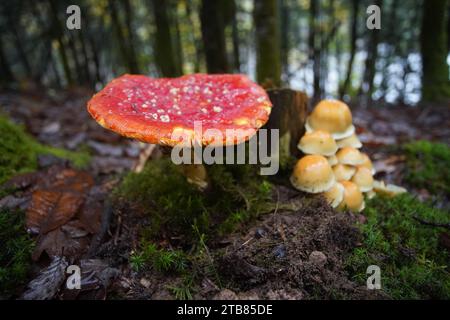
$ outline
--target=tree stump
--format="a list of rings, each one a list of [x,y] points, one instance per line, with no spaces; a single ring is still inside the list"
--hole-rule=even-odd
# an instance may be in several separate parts
[[[298,158],[301,154],[297,147],[298,143],[305,131],[305,123],[307,115],[307,108],[308,100],[307,96],[304,92],[287,89],[272,89],[267,91],[273,106],[269,120],[263,128],[268,129],[279,129],[279,155],[280,167],[284,168],[292,157]]]

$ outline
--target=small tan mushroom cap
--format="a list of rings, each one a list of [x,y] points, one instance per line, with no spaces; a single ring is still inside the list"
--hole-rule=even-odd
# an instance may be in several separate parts
[[[359,165],[368,168],[371,172],[373,176],[376,172],[376,171],[369,157],[366,153],[361,153],[361,154],[363,158],[363,162]]]
[[[318,155],[307,155],[299,160],[296,164],[290,179],[292,185],[299,190],[310,193],[320,193],[329,190],[335,182],[335,178],[331,167],[325,157]]]
[[[350,147],[346,147],[344,148],[339,150],[336,156],[338,159],[339,163],[349,165],[358,166],[356,165],[361,165],[364,161],[364,160],[361,154],[357,149]]]
[[[335,177],[337,181],[348,181],[352,178],[356,171],[356,168],[352,166],[348,165],[340,164],[338,164],[332,167]]]
[[[326,131],[317,130],[319,131],[308,132],[304,135],[299,142],[298,147],[303,153],[308,154],[316,154],[326,156],[331,156],[335,154],[338,149],[338,147],[335,141],[331,135]]]
[[[352,123],[352,116],[349,107],[343,102],[335,100],[322,100],[314,109],[311,114],[307,119],[305,127],[308,132],[311,132],[317,130],[322,130],[327,131],[336,139],[342,139],[351,135],[355,132],[355,128]]]
[[[394,197],[400,194],[408,192],[405,188],[391,184],[385,184],[384,181],[375,180],[373,186],[374,186],[373,190],[378,194],[382,194],[387,196],[390,197]]]
[[[357,212],[361,212],[365,207],[364,199],[362,194],[358,186],[354,183],[350,181],[342,181],[341,183],[344,187],[344,198],[338,207],[338,209],[343,210],[347,209],[351,211]]]
[[[352,178],[351,181],[358,185],[361,191],[363,192],[367,192],[372,190],[374,181],[371,170],[365,167],[359,166],[358,166],[355,173]]]
[[[338,164],[338,160],[336,156],[337,155],[331,155],[333,156],[328,156],[326,157],[330,165],[333,166],[337,164]]]
[[[337,182],[336,182],[331,189],[325,192],[324,195],[327,201],[333,208],[337,208],[344,198],[344,187],[341,183]]]
[[[356,134],[352,134],[352,135],[346,138],[342,139],[336,141],[337,145],[339,148],[350,147],[358,149],[362,147],[362,144]]]

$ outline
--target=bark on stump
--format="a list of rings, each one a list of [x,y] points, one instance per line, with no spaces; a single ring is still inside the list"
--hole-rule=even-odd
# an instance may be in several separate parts
[[[285,167],[289,162],[289,159],[293,157],[298,158],[301,154],[297,147],[298,143],[305,131],[305,123],[307,115],[307,108],[308,100],[307,96],[304,92],[287,89],[272,89],[267,91],[273,105],[270,117],[267,123],[263,128],[266,129],[279,129],[279,159],[281,168]]]

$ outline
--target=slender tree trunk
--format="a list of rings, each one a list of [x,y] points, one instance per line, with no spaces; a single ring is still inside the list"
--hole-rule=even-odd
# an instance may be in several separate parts
[[[310,0],[309,25],[310,28],[309,33],[309,57],[312,62],[313,76],[313,88],[314,90],[313,103],[315,103],[319,100],[321,95],[320,80],[320,67],[321,63],[320,54],[320,49],[317,44],[318,39],[317,34],[316,22],[317,22],[319,11],[319,2],[316,0]]]
[[[190,32],[191,36],[190,38],[193,43],[197,43],[199,42],[195,35],[195,28],[194,21],[192,15],[191,2],[187,0],[185,2],[186,14],[188,22],[189,20],[190,28]],[[194,72],[196,73],[200,72],[200,67],[202,59],[202,49],[200,45],[196,45],[195,48]]]
[[[137,56],[135,48],[136,41],[134,35],[132,24],[133,16],[132,7],[129,0],[123,0],[122,2],[125,9],[124,12],[125,19],[125,23],[127,34],[128,52],[131,69],[131,72],[135,73],[139,73],[139,69],[140,70]]]
[[[90,60],[87,49],[85,37],[83,32],[82,29],[77,32],[79,44],[80,43],[83,60],[82,66],[84,74],[84,78],[91,86],[93,83],[90,70]]]
[[[282,71],[284,79],[287,83],[289,80],[289,45],[290,13],[289,15],[290,7],[290,0],[281,0],[280,6],[281,10],[280,16],[281,14],[281,59]]]
[[[254,20],[256,36],[257,65],[256,69],[258,82],[267,87],[278,87],[281,83],[281,62],[280,41],[279,18],[278,6],[276,0],[254,0]]]
[[[397,13],[400,0],[393,0],[390,9],[390,13],[387,24],[387,28],[381,28],[387,32],[383,38],[386,44],[387,42],[386,51],[383,57],[384,61],[384,65],[382,71],[382,81],[380,87],[381,90],[385,95],[387,91],[390,74],[389,71],[389,65],[391,64],[394,57],[395,53],[394,47],[398,37],[397,35],[398,33],[395,27],[398,17],[397,19],[398,14]]]
[[[176,64],[178,71],[179,75],[183,74],[184,59],[183,51],[182,38],[178,16],[178,12],[176,8],[174,8],[173,13],[171,17],[171,19],[175,25],[175,44],[176,60]]]
[[[222,0],[203,0],[200,11],[200,15],[202,34],[203,46],[206,58],[207,69],[209,73],[225,73],[229,72],[229,67],[227,59],[225,37],[225,24]]]
[[[0,77],[0,81],[2,86],[7,87],[14,81],[14,77],[12,72],[10,68],[9,62],[7,61],[5,53],[4,54],[3,42],[1,38],[1,33],[0,35],[0,72],[1,76]]]
[[[82,84],[84,81],[83,72],[80,61],[79,56],[78,50],[77,50],[75,37],[73,34],[69,34],[67,38],[67,40],[69,51],[71,55],[72,61],[74,62],[75,66],[75,73],[77,78],[78,84]]]
[[[344,83],[340,91],[340,98],[342,99],[345,94],[348,90],[349,85],[350,85],[353,67],[354,60],[356,52],[357,46],[356,44],[358,35],[357,33],[358,19],[358,15],[360,0],[352,0],[352,18],[350,30],[351,38],[351,43],[350,56],[347,68],[347,71]]]
[[[421,49],[423,69],[422,84],[422,101],[437,101],[446,99],[450,97],[450,86],[448,65],[446,61],[448,53],[446,27],[447,29],[446,18],[448,0],[426,0],[423,5],[424,10],[423,15],[421,35]]]
[[[120,52],[121,52],[122,58],[125,63],[127,68],[130,73],[136,73],[138,72],[136,63],[129,50],[128,42],[124,33],[124,28],[119,18],[117,6],[115,0],[109,0],[108,4],[113,26],[115,29],[116,34]]]
[[[87,37],[88,37],[88,41],[92,56],[93,64],[94,64],[95,76],[95,80],[98,82],[103,83],[103,80],[101,75],[101,71],[100,60],[95,42],[91,35],[88,34]]]
[[[58,71],[58,69],[55,62],[56,59],[53,56],[53,50],[51,50],[50,66],[52,71],[53,71],[55,78],[55,83],[57,88],[61,88],[62,84],[61,76],[60,75]]]
[[[65,45],[63,39],[63,27],[59,19],[58,14],[58,8],[55,0],[49,0],[51,14],[52,16],[52,22],[53,26],[52,28],[55,33],[56,38],[58,45],[58,49],[59,53],[62,63],[65,75],[66,80],[69,85],[73,85],[73,78],[69,63],[68,57],[67,57]]]
[[[156,28],[155,41],[155,61],[160,73],[166,77],[173,77],[178,76],[182,73],[178,65],[177,67],[177,61],[170,29],[170,25],[167,7],[167,1],[163,0],[151,0],[153,14]]]
[[[236,72],[240,72],[240,47],[239,45],[240,41],[239,36],[239,32],[237,16],[237,4],[235,0],[233,0],[232,5],[232,19],[231,23],[232,27],[232,31],[233,53],[233,60],[234,68]]]
[[[366,44],[367,56],[365,64],[365,69],[358,95],[361,97],[366,96],[367,100],[367,104],[370,105],[372,101],[372,97],[374,84],[374,79],[376,71],[376,63],[378,56],[378,46],[380,38],[380,30],[376,29],[372,30],[367,30],[368,34],[366,38]],[[382,8],[383,0],[376,0],[374,4]]]
[[[8,22],[9,28],[10,29],[14,39],[14,43],[20,60],[24,70],[27,77],[32,78],[33,78],[33,72],[23,45],[23,40],[21,36],[22,32],[21,31],[23,30],[17,29],[21,26],[16,25],[16,21],[14,21],[14,17],[8,14],[6,14]]]

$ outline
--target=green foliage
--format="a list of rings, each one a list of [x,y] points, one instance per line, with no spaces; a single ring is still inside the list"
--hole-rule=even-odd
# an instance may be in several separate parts
[[[33,247],[33,243],[28,234],[26,233],[24,223],[24,212],[4,210],[0,210],[0,297],[7,297],[12,294],[17,287],[24,283],[28,273],[31,261],[31,252]]]
[[[449,255],[447,251],[439,247],[438,238],[443,229],[422,225],[414,217],[437,223],[448,223],[450,217],[449,213],[433,208],[426,204],[420,202],[407,193],[391,199],[377,197],[369,201],[365,210],[368,220],[361,228],[365,238],[362,246],[355,249],[347,261],[348,272],[353,275],[355,280],[364,285],[367,278],[366,269],[369,265],[378,265],[381,269],[382,289],[391,297],[395,299],[422,299],[435,298],[450,299],[450,290]]]
[[[207,168],[211,184],[211,189],[204,192],[199,191],[196,187],[188,183],[182,174],[180,168],[176,166],[168,159],[162,159],[149,162],[142,173],[130,173],[114,193],[115,198],[136,204],[147,214],[150,220],[150,227],[145,230],[144,238],[151,238],[159,236],[162,230],[171,235],[183,236],[188,240],[195,240],[197,233],[213,236],[220,232],[233,231],[242,223],[246,222],[267,210],[271,192],[271,184],[257,174],[256,167],[248,165],[214,165]],[[194,231],[196,227],[198,232]]]
[[[50,154],[62,158],[70,160],[76,166],[81,167],[85,165],[89,162],[89,156],[85,153],[77,153],[57,148],[42,145],[37,142],[31,137],[25,133],[24,129],[19,126],[13,124],[5,118],[0,116],[0,184],[4,182],[14,175],[22,173],[34,171],[37,167],[37,158],[39,154]]]
[[[193,298],[192,294],[193,288],[193,278],[189,276],[185,276],[184,278],[183,276],[182,282],[180,285],[176,286],[169,286],[168,289],[170,290],[177,300],[192,300]]]
[[[130,262],[133,268],[137,271],[142,270],[147,264],[151,264],[156,271],[165,272],[173,271],[177,272],[181,272],[185,270],[187,265],[187,261],[184,253],[178,250],[170,250],[158,249],[155,244],[151,243],[147,243],[142,246],[142,250],[138,253],[132,253],[130,258]]]
[[[407,165],[405,178],[407,182],[418,188],[425,188],[431,192],[440,194],[441,193],[450,194],[450,148],[446,145],[442,143],[434,143],[427,141],[416,141],[405,145],[404,148],[407,158]]]

